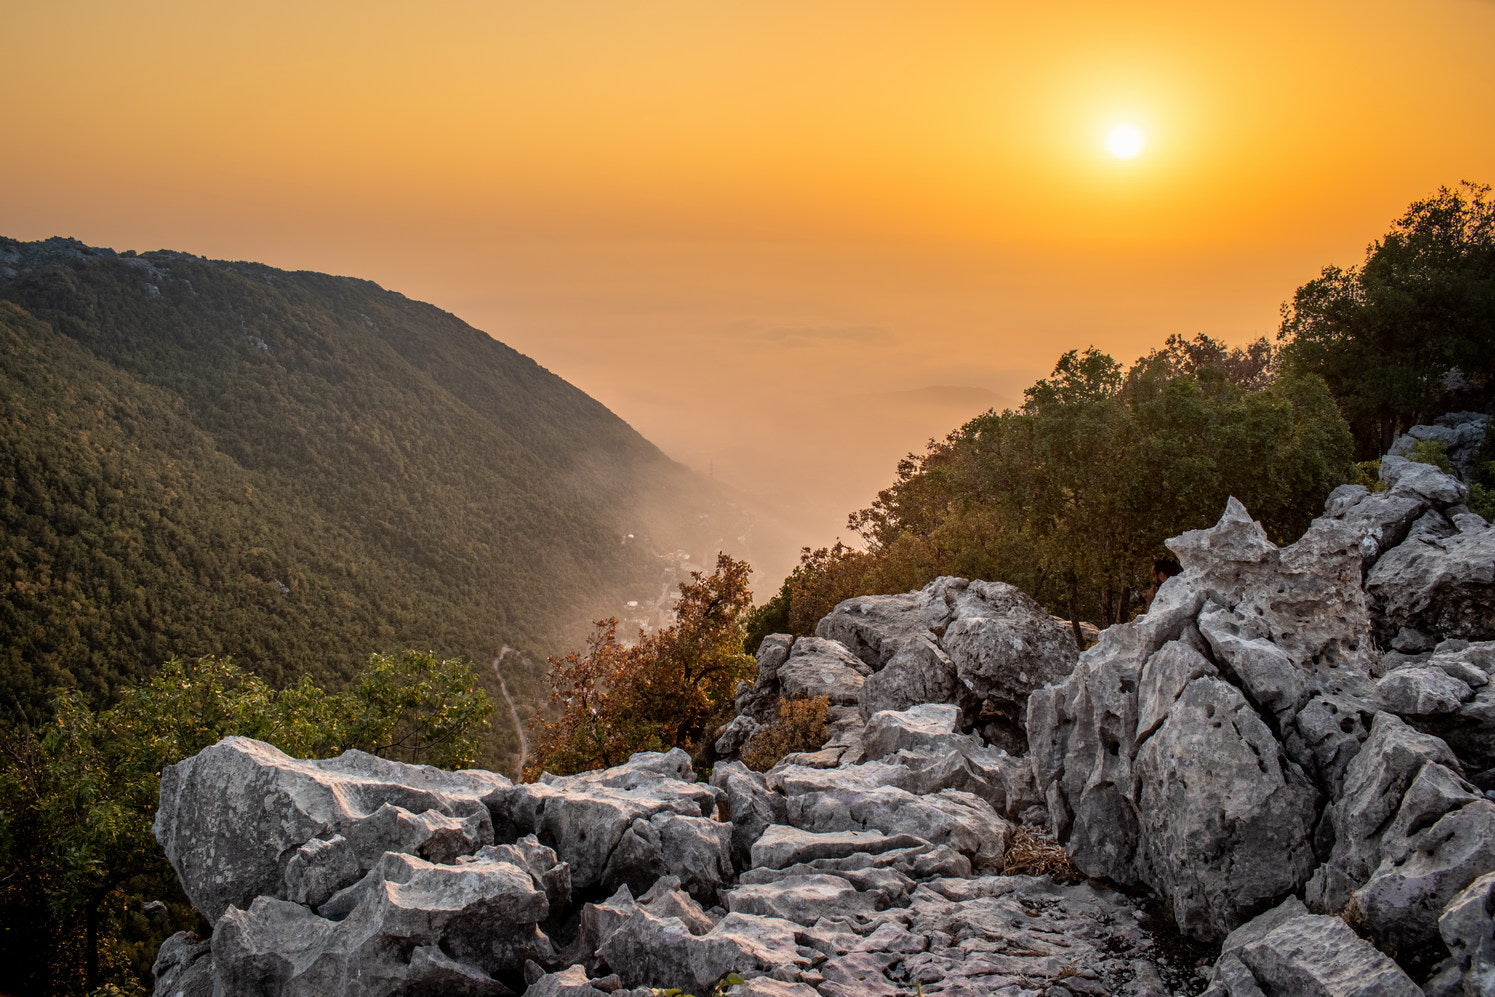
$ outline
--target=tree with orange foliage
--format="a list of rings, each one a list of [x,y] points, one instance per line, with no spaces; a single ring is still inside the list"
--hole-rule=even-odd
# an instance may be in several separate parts
[[[650,635],[640,632],[638,641],[629,647],[618,641],[616,618],[598,622],[585,650],[550,660],[550,701],[560,714],[536,724],[533,755],[525,777],[534,778],[544,769],[562,774],[618,764],[634,752],[682,747],[694,752],[730,709],[737,681],[751,677],[755,661],[743,651],[745,618],[753,603],[748,585],[749,565],[720,553],[713,573],[692,572],[690,581],[681,584],[674,622]]]

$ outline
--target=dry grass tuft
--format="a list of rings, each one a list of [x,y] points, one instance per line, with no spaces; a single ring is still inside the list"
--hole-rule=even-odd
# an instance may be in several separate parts
[[[1060,883],[1081,883],[1085,878],[1063,847],[1046,834],[1024,827],[1017,827],[1004,857],[1002,873],[1006,875],[1022,875],[1047,876]]]

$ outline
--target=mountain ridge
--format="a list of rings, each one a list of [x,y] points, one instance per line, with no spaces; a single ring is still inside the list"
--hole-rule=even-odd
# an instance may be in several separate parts
[[[31,244],[0,238],[0,387],[0,525],[14,541],[0,588],[0,628],[10,644],[0,691],[12,711],[39,712],[49,689],[70,684],[106,700],[118,679],[139,675],[170,655],[233,654],[271,679],[343,677],[368,653],[404,644],[485,663],[505,644],[523,648],[520,663],[561,650],[597,615],[608,615],[632,593],[657,591],[672,551],[739,544],[743,517],[703,482],[594,399],[524,355],[445,311],[364,280],[165,252],[119,253],[56,237]],[[509,682],[523,700],[538,702],[538,670],[531,664]]]

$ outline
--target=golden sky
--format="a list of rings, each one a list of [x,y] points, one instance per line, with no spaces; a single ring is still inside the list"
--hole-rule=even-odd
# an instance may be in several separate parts
[[[1462,179],[1495,182],[1495,1],[1032,4],[789,0],[452,0],[422,3],[1,0],[0,233],[25,240],[60,234],[119,249],[163,248],[364,277],[455,312],[592,393],[675,456],[778,504],[804,544],[833,540],[845,515],[890,480],[897,457],[990,404],[1007,405],[1065,349],[1094,344],[1130,361],[1172,332],[1208,332],[1234,343],[1275,331],[1278,305],[1325,263],[1353,263],[1409,201]],[[1104,152],[1104,132],[1120,120],[1142,128],[1148,147],[1126,162]]]

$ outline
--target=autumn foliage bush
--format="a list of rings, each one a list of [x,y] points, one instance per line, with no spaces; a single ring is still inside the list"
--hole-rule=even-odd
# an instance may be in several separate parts
[[[776,720],[752,737],[740,756],[744,764],[757,771],[766,771],[788,754],[818,750],[826,741],[829,701],[827,695],[810,698],[787,698],[778,703]]]
[[[681,586],[673,623],[628,645],[619,640],[616,618],[598,622],[585,650],[550,660],[550,716],[537,719],[534,732],[534,749],[525,776],[535,779],[543,770],[563,774],[620,764],[633,752],[681,747],[694,752],[729,713],[737,682],[752,675],[755,660],[743,651],[744,619],[751,606],[747,564],[721,553],[712,575],[696,572]]]

